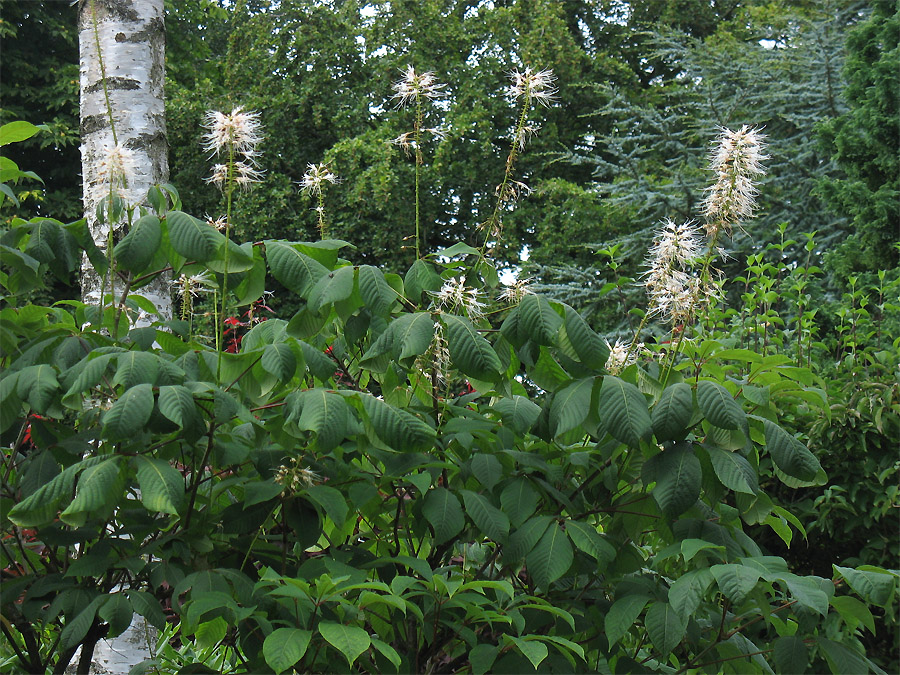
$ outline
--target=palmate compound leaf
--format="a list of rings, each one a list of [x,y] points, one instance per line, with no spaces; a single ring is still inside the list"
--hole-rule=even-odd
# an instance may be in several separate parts
[[[663,513],[670,518],[676,518],[693,506],[700,496],[702,473],[701,465],[690,443],[679,443],[655,455],[644,464],[642,475],[645,484],[656,483],[652,491],[653,496]]]
[[[51,404],[60,385],[57,379],[57,374],[53,366],[46,364],[28,366],[19,371],[16,386],[17,395],[20,399],[27,400],[33,411],[40,414],[45,413]]]
[[[608,565],[616,558],[616,549],[607,540],[602,537],[594,526],[580,521],[566,521],[566,531],[570,538],[577,548],[589,555],[599,562]]]
[[[269,344],[264,347],[262,356],[260,360],[260,364],[263,369],[283,382],[287,382],[292,379],[297,369],[297,362],[296,355],[288,344],[284,343],[278,343],[276,344]]]
[[[389,447],[402,452],[410,452],[431,447],[437,432],[428,424],[409,412],[393,406],[373,396],[361,393],[360,398],[375,434]]]
[[[137,478],[141,493],[141,502],[149,511],[165,513],[176,515],[184,499],[185,491],[185,485],[184,476],[166,461],[156,458],[137,456],[134,460],[137,466]]]
[[[652,425],[646,399],[636,386],[613,376],[604,376],[598,399],[598,413],[601,421],[615,439],[632,447],[638,447],[641,440],[649,437],[652,431]]]
[[[556,521],[550,523],[540,540],[526,556],[526,563],[528,571],[538,587],[545,590],[549,590],[550,585],[565,574],[571,565],[574,557],[572,547],[568,537]]]
[[[452,492],[442,487],[435,487],[427,492],[422,508],[422,513],[435,530],[435,544],[441,544],[455,537],[465,527],[465,516],[458,499]]]
[[[499,413],[504,425],[511,427],[516,433],[525,434],[530,430],[537,420],[541,413],[541,408],[525,396],[513,395],[513,396],[501,398],[490,407]]]
[[[82,527],[89,518],[107,518],[123,494],[125,482],[121,472],[122,456],[113,456],[98,464],[86,468],[79,477],[77,485],[75,498],[60,515],[60,520],[74,527]]]
[[[370,647],[371,641],[369,634],[362,628],[325,621],[321,621],[318,626],[318,630],[324,639],[344,655],[351,666],[360,655]]]
[[[61,501],[71,497],[76,477],[79,473],[92,466],[108,460],[107,456],[93,456],[85,459],[78,463],[68,467],[15,506],[10,510],[7,516],[16,525],[27,527],[45,524],[55,518]]]
[[[320,311],[323,307],[348,298],[353,294],[355,282],[355,271],[353,266],[348,265],[339,268],[322,276],[311,290],[309,297],[309,307],[315,311]]]
[[[167,385],[159,387],[158,406],[161,414],[181,428],[185,428],[197,422],[197,407],[191,391],[182,385]]]
[[[430,313],[424,312],[404,314],[392,322],[386,332],[389,332],[392,349],[394,356],[399,363],[407,359],[412,359],[426,353],[434,337],[435,325]]]
[[[498,356],[489,342],[479,334],[472,323],[468,319],[448,314],[442,314],[442,319],[446,329],[446,333],[452,365],[462,373],[478,380],[487,381],[494,381],[502,370],[502,365]]]
[[[700,605],[707,590],[715,579],[709,569],[703,568],[686,573],[673,582],[668,591],[669,604],[686,620],[690,618]]]
[[[538,504],[539,496],[527,477],[518,477],[511,480],[501,492],[500,501],[503,512],[508,516],[513,527],[517,528],[529,517],[533,514]]]
[[[267,664],[278,674],[290,669],[303,657],[306,652],[312,636],[311,631],[293,628],[278,628],[268,635],[263,644],[263,655]]]
[[[588,367],[597,370],[604,369],[609,356],[609,350],[604,340],[596,333],[590,327],[580,314],[570,307],[566,307],[566,312],[564,328],[568,339],[582,363]]]

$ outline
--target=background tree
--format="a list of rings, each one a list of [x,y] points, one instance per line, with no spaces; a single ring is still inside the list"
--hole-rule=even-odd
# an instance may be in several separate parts
[[[897,43],[900,32],[900,11],[895,3],[885,0],[872,2],[872,15],[848,34],[846,63],[844,74],[847,85],[842,96],[850,108],[838,117],[823,122],[821,129],[824,144],[835,160],[846,173],[846,177],[823,180],[822,192],[835,211],[847,217],[839,231],[843,240],[830,251],[827,264],[843,280],[855,272],[896,268],[900,259],[897,245],[900,240],[900,178],[898,106],[900,91],[897,75],[900,70],[900,48]]]
[[[85,214],[91,234],[100,249],[106,251],[132,227],[136,227],[138,214],[115,213],[114,198],[121,198],[126,209],[144,203],[150,187],[168,181],[168,165],[164,105],[164,10],[162,0],[139,0],[108,2],[101,0],[87,0],[79,6],[79,38],[81,73],[81,105],[82,174]],[[141,293],[153,303],[161,317],[170,318],[172,313],[169,284],[164,273],[141,288]],[[92,266],[85,266],[82,281],[82,296],[104,304],[104,282]],[[109,273],[111,290],[123,283],[130,287],[133,281],[130,271],[121,282],[115,276],[116,268],[112,264]],[[105,216],[101,220],[97,208],[105,203]],[[158,228],[155,239],[159,246]]]

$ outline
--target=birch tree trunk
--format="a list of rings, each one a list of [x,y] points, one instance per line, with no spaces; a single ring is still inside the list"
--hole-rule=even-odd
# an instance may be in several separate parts
[[[133,173],[129,171],[127,187],[119,192],[125,202],[133,207],[145,203],[150,186],[168,181],[167,148],[164,103],[165,47],[164,0],[82,0],[79,10],[81,152],[85,216],[95,241],[102,250],[107,251],[110,223],[99,223],[96,214],[97,205],[108,193],[102,182],[102,163],[108,151],[117,144],[131,151],[134,159]],[[136,291],[154,303],[162,320],[171,319],[172,311],[169,277],[165,275]],[[103,282],[85,259],[82,277],[82,297],[86,303],[98,304]],[[125,232],[126,222],[112,223],[114,241],[118,241]],[[121,283],[117,283],[115,296],[119,296]],[[110,293],[108,280],[105,293]]]

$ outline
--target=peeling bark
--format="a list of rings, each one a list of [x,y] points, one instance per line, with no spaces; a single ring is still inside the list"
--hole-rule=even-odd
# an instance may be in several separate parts
[[[109,224],[100,224],[96,217],[96,207],[106,193],[98,174],[104,150],[115,145],[106,102],[107,91],[118,143],[134,152],[136,168],[122,197],[130,206],[145,204],[149,187],[168,181],[167,147],[164,106],[164,57],[165,51],[164,0],[82,0],[79,10],[81,144],[85,216],[95,241],[102,250],[106,250],[109,237]],[[169,276],[165,275],[136,291],[154,303],[162,320],[172,316]],[[101,280],[85,260],[82,277],[82,296],[85,302],[97,304],[101,291]],[[113,224],[113,238],[116,242],[125,234],[126,222]],[[99,56],[103,59],[106,81],[104,85]],[[122,291],[117,285],[116,296]],[[100,55],[97,50],[98,34]]]

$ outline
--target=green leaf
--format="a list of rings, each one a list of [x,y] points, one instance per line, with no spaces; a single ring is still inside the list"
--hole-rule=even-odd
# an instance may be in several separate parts
[[[868,603],[882,607],[886,607],[889,603],[897,584],[897,577],[890,572],[858,569],[833,565],[834,569],[841,574],[850,587]]]
[[[329,273],[328,269],[319,262],[298,250],[287,242],[270,240],[265,243],[266,257],[270,270],[275,278],[291,291],[305,297],[317,282],[323,277]]]
[[[293,377],[297,369],[297,361],[296,356],[290,346],[285,343],[279,343],[277,344],[269,344],[265,346],[260,362],[261,367],[267,372],[276,377],[283,382],[289,382]]]
[[[856,598],[849,596],[839,596],[830,599],[830,603],[841,616],[851,632],[855,631],[858,625],[862,624],[874,635],[876,631],[873,615],[866,605]]]
[[[13,143],[26,140],[39,132],[40,128],[26,121],[18,120],[0,126],[0,147]]]
[[[109,460],[102,456],[93,456],[85,459],[78,463],[68,467],[11,509],[7,515],[8,519],[16,524],[23,527],[42,525],[50,521],[55,517],[60,501],[70,498],[75,481],[76,476],[87,468]]]
[[[576,428],[584,422],[590,412],[591,398],[595,378],[592,377],[576,381],[555,393],[550,408],[549,418],[552,432],[554,436],[559,436]]]
[[[795,636],[785,636],[777,639],[774,644],[773,657],[776,669],[780,673],[801,674],[805,673],[809,662],[809,651],[802,638]]]
[[[389,329],[393,347],[394,355],[398,362],[414,358],[426,353],[434,337],[435,331],[435,324],[430,314],[425,312],[405,314],[391,323]]]
[[[540,497],[537,492],[532,486],[530,481],[524,477],[518,477],[511,480],[501,492],[500,501],[503,512],[508,516],[513,527],[518,527],[534,513]]]
[[[700,551],[707,550],[712,550],[724,553],[725,547],[701,539],[689,538],[681,541],[680,549],[685,562],[690,562]]]
[[[140,384],[125,391],[122,395],[103,416],[103,424],[105,432],[115,439],[121,439],[134,438],[137,433],[142,432],[153,411],[154,399],[151,384]]]
[[[183,475],[167,462],[161,459],[147,457],[139,455],[135,459],[137,466],[137,478],[141,493],[141,503],[150,511],[177,515],[179,507],[183,501],[185,493],[185,484]]]
[[[500,647],[484,643],[480,643],[473,648],[469,653],[469,661],[472,671],[472,675],[485,675],[491,668],[499,652]]]
[[[388,284],[381,270],[370,265],[363,265],[359,267],[358,281],[360,294],[365,304],[374,315],[387,315],[397,296],[396,292]]]
[[[509,537],[508,542],[503,549],[504,561],[515,562],[523,559],[534,547],[542,537],[552,520],[549,516],[537,516],[528,520],[515,530]]]
[[[344,526],[349,508],[341,492],[336,489],[323,485],[315,485],[307,488],[307,495],[316,503],[323,508],[326,513],[339,528]]]
[[[444,487],[435,487],[426,493],[422,508],[422,513],[435,530],[435,544],[441,544],[447,542],[457,535],[465,527],[465,516],[457,497]]]
[[[601,370],[605,368],[609,355],[609,350],[603,339],[592,330],[579,313],[567,306],[564,326],[567,337],[579,358],[584,365],[595,370]]]
[[[651,419],[645,397],[636,386],[613,376],[604,376],[598,402],[598,415],[612,436],[621,442],[635,448],[639,446],[641,440],[649,437],[652,431]]]
[[[566,531],[570,538],[577,548],[589,555],[602,564],[609,565],[616,557],[616,549],[607,540],[602,537],[594,526],[583,522],[571,520],[566,522]]]
[[[60,386],[56,376],[56,371],[51,365],[41,364],[26,367],[19,371],[16,389],[19,399],[26,399],[34,412],[41,414],[45,413],[53,401]]]
[[[299,429],[315,432],[320,449],[327,451],[331,450],[344,438],[349,426],[349,409],[342,396],[318,388],[300,392],[290,398],[288,420],[295,423]]]
[[[355,271],[352,266],[345,266],[323,275],[317,282],[310,292],[309,299],[309,307],[315,311],[319,311],[327,305],[347,299],[352,295],[354,287]]]
[[[623,637],[636,622],[648,601],[647,596],[630,594],[616,600],[607,612],[604,622],[606,637],[611,647]]]
[[[519,434],[526,434],[537,420],[541,413],[541,407],[525,396],[515,395],[497,400],[490,408],[500,413],[503,423]]]
[[[701,465],[690,443],[680,443],[655,455],[643,465],[643,473],[645,484],[656,481],[656,485],[652,490],[653,496],[666,516],[670,518],[676,518],[693,506],[700,497],[702,473]]]
[[[536,670],[540,664],[548,655],[548,649],[545,643],[535,640],[528,640],[507,635],[505,637],[514,643],[519,650],[532,664]]]
[[[197,423],[197,408],[191,391],[182,385],[166,385],[159,388],[158,405],[161,414],[181,428]]]
[[[740,405],[722,385],[708,380],[700,380],[697,385],[697,402],[706,419],[714,425],[722,428],[735,430],[747,428],[746,415]]]
[[[61,230],[57,222],[47,219],[43,219],[34,224],[24,252],[40,262],[50,264],[57,260],[57,253],[60,249],[62,236]]]
[[[131,227],[128,233],[114,248],[114,255],[116,263],[125,269],[132,272],[140,272],[147,268],[155,256],[160,246],[162,238],[162,231],[159,219],[155,215],[149,214],[138,219]]]
[[[414,415],[402,409],[393,406],[370,395],[364,394],[360,397],[369,420],[376,435],[390,448],[403,452],[411,452],[424,449],[432,446],[437,432],[429,425]]]
[[[865,675],[871,672],[867,660],[864,656],[842,644],[819,636],[818,645],[827,662],[831,672],[835,675]]]
[[[766,419],[762,419],[766,442],[766,446],[773,460],[779,469],[788,475],[806,481],[813,480],[821,468],[819,461],[801,442],[778,425]]]
[[[98,614],[109,626],[108,637],[115,637],[122,634],[130,625],[134,616],[134,610],[128,597],[123,593],[119,592],[108,595],[105,602],[100,606]]]
[[[166,221],[169,241],[174,250],[179,254],[189,260],[204,262],[212,259],[225,241],[225,237],[212,226],[183,212],[177,210],[166,213]]]
[[[493,455],[482,453],[477,453],[472,457],[470,465],[473,474],[479,482],[484,487],[490,492],[496,486],[503,474],[503,468],[499,460]]]
[[[166,617],[161,608],[158,600],[150,594],[144,591],[127,590],[126,592],[133,607],[134,611],[146,619],[148,623],[158,629],[162,629],[166,624]]]
[[[319,621],[318,630],[324,639],[344,655],[351,666],[359,656],[369,648],[371,641],[369,634],[362,628],[324,621]]]
[[[571,565],[574,557],[572,547],[566,534],[556,522],[551,522],[538,543],[534,547],[526,556],[526,562],[528,571],[539,588],[549,590],[551,584],[564,575]]]
[[[495,507],[482,495],[466,490],[462,490],[466,512],[478,528],[489,538],[499,543],[505,542],[509,532],[510,525],[508,517],[501,511]]]
[[[663,658],[667,657],[683,638],[687,627],[687,622],[668,602],[654,602],[646,613],[645,622],[651,642]]]
[[[499,358],[488,341],[479,335],[473,324],[467,319],[447,314],[442,314],[442,319],[446,328],[448,344],[450,352],[452,365],[462,373],[478,380],[487,381],[494,381],[503,369]]]
[[[71,620],[67,620],[65,625],[60,635],[58,647],[62,650],[66,650],[79,644],[87,634],[95,619],[97,611],[102,604],[106,602],[108,596],[104,595],[100,595],[92,600],[75,616]]]
[[[215,646],[225,637],[228,627],[228,623],[221,617],[215,617],[214,619],[203,622],[198,626],[195,632],[195,638],[197,645],[203,649],[209,649]]]
[[[658,442],[682,440],[688,434],[688,426],[693,413],[693,393],[691,387],[684,383],[676,383],[665,388],[656,404],[654,405],[651,418],[654,433]]]
[[[559,314],[555,311],[544,297],[536,294],[526,294],[518,306],[518,330],[520,339],[529,339],[536,344],[552,346],[556,344],[558,331],[563,321]]]
[[[372,637],[371,642],[373,647],[390,661],[394,665],[398,672],[402,663],[402,659],[398,652],[390,645],[378,638]]]
[[[721,592],[736,605],[743,601],[755,587],[761,575],[760,570],[741,564],[724,564],[720,565],[713,565],[710,570]]]
[[[254,255],[250,244],[240,245],[232,239],[223,239],[220,244],[213,258],[206,262],[206,267],[210,270],[219,274],[230,273],[240,273],[250,271],[254,266]]]
[[[672,607],[686,620],[694,614],[700,605],[707,590],[714,580],[712,573],[707,569],[699,569],[687,573],[678,578],[670,587],[668,593],[668,600]]]
[[[82,472],[77,484],[75,500],[60,514],[60,520],[74,527],[82,527],[90,516],[102,519],[108,515],[121,497],[124,485],[120,470],[121,466],[120,457],[112,457],[96,465],[88,467]]]
[[[735,452],[730,452],[715,446],[706,444],[704,448],[710,457],[711,463],[717,476],[724,486],[736,492],[751,494],[758,492],[758,478],[756,472],[747,460],[741,455]]]
[[[126,390],[140,384],[154,384],[158,373],[158,357],[152,353],[136,350],[132,350],[118,355],[116,374],[112,382],[113,386],[121,385]]]
[[[430,264],[421,259],[417,259],[412,265],[406,274],[404,280],[404,288],[406,297],[413,303],[417,305],[421,302],[423,293],[430,291],[436,291],[440,289],[442,285],[441,279]]]

